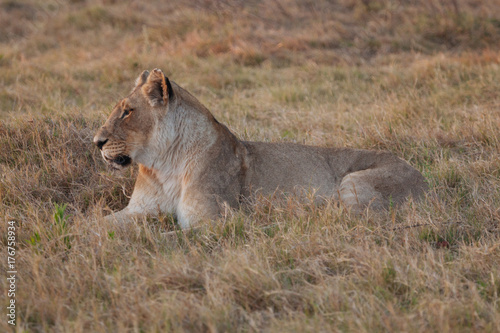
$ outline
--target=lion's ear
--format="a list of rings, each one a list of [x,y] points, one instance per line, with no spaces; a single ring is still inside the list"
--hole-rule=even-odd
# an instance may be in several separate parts
[[[148,75],[146,83],[142,87],[142,91],[145,96],[149,101],[152,106],[161,105],[167,105],[169,99],[173,98],[173,90],[169,80],[163,73],[160,69],[155,69]]]
[[[136,79],[135,83],[135,87],[133,88],[136,88],[145,84],[147,80],[149,75],[149,71],[145,70],[141,73],[141,75]]]

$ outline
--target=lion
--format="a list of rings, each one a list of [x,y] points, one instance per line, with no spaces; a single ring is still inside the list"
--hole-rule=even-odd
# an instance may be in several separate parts
[[[204,220],[214,220],[220,217],[226,207],[238,208],[245,200],[257,194],[292,193],[313,192],[314,198],[336,200],[350,209],[363,210],[368,208],[381,209],[404,202],[407,197],[420,198],[427,189],[426,181],[420,172],[401,159],[388,152],[356,149],[318,147],[289,143],[270,143],[239,140],[226,126],[217,121],[210,111],[187,91],[168,79],[160,69],[145,71],[137,78],[132,92],[115,106],[110,116],[94,137],[94,142],[100,150],[106,163],[114,169],[123,169],[135,162],[139,164],[139,171],[131,198],[126,208],[107,217],[117,221],[126,221],[137,217],[161,213],[174,214],[181,228],[189,228]]]

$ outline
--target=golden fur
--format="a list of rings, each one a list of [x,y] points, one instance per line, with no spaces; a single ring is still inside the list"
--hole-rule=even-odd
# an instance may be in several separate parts
[[[94,141],[102,150],[103,157],[110,166],[120,169],[126,167],[133,161],[139,163],[139,173],[130,202],[125,209],[111,216],[116,220],[125,220],[135,216],[160,212],[175,214],[182,228],[190,227],[202,219],[213,219],[219,217],[223,205],[237,207],[242,201],[258,192],[266,195],[277,191],[300,194],[312,191],[318,200],[333,198],[354,209],[387,207],[391,203],[402,203],[409,195],[420,196],[427,188],[424,178],[419,172],[404,161],[387,152],[338,148],[327,148],[281,143],[248,142],[237,139],[224,125],[220,124],[202,104],[188,92],[166,78],[161,70],[155,69],[150,73],[145,70],[136,81],[135,87],[129,96],[118,103],[104,125],[95,136]]]

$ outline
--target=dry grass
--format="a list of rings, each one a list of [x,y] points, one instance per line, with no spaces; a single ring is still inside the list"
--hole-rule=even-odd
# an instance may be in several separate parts
[[[500,94],[500,8],[494,0],[406,1],[308,1],[304,0],[143,2],[33,0],[20,2],[4,1],[0,3],[0,192],[2,272],[6,270],[6,221],[15,220],[18,225],[18,331],[85,332],[225,331],[314,332],[325,331],[500,332]],[[191,91],[240,137],[255,140],[304,142],[309,144],[387,149],[409,161],[426,175],[432,190],[425,200],[388,213],[354,216],[333,204],[321,207],[294,201],[271,201],[260,197],[251,212],[235,211],[203,230],[166,236],[163,231],[177,230],[171,217],[140,222],[138,227],[119,230],[101,220],[102,215],[125,206],[133,185],[133,168],[123,175],[110,174],[90,140],[117,100],[125,95],[142,69],[161,67],[174,80]],[[0,330],[11,331],[3,315]],[[2,277],[0,284],[5,291],[8,282]],[[54,205],[68,205],[64,211]]]

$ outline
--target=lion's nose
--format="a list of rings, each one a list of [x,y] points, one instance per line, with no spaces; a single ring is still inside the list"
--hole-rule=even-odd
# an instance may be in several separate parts
[[[101,151],[102,149],[102,148],[104,145],[108,140],[109,139],[100,139],[96,137],[94,140],[94,142]]]

